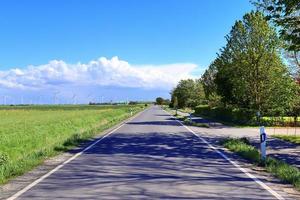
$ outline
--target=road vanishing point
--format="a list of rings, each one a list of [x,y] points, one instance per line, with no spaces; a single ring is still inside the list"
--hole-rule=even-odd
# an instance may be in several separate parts
[[[18,199],[34,200],[39,199],[61,199],[123,199],[127,200],[138,199],[228,199],[232,200],[243,199],[289,199],[269,187],[268,181],[259,179],[227,157],[226,155],[202,138],[201,134],[197,134],[182,124],[158,106],[152,106],[92,143],[69,159],[9,198],[9,200]]]

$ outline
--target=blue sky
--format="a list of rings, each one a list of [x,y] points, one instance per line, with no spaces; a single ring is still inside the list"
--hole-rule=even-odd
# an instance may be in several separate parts
[[[142,82],[135,80],[139,78],[148,84],[152,84],[145,76],[149,72],[143,68],[151,69],[154,75],[171,70],[170,65],[178,71],[183,62],[189,71],[181,72],[185,75],[179,78],[183,78],[200,75],[213,59],[218,51],[225,43],[224,37],[229,31],[235,20],[241,19],[244,14],[254,8],[248,0],[228,0],[224,1],[216,0],[110,0],[45,0],[41,1],[35,0],[18,1],[14,0],[2,0],[0,4],[0,78],[2,73],[2,86],[0,81],[0,95],[29,95],[28,99],[38,93],[45,93],[58,90],[64,93],[64,88],[70,87],[70,79],[79,81],[73,77],[68,77],[68,83],[55,85],[55,89],[48,85],[42,88],[32,88],[21,87],[24,82],[20,81],[34,75],[40,78],[42,73],[49,73],[49,71],[38,69],[48,65],[55,70],[56,75],[46,75],[47,81],[62,82],[58,79],[60,71],[65,76],[75,76],[78,70],[66,73],[66,69],[78,67],[78,62],[88,65],[92,61],[98,62],[101,56],[111,61],[112,57],[119,57],[114,62],[110,62],[111,66],[118,65],[117,74],[122,72],[124,62],[136,72],[137,76],[122,78],[134,81],[124,86],[116,83],[118,78],[112,77],[110,82],[85,83],[84,87],[90,84],[91,88],[96,87],[124,88],[121,96],[115,99],[123,99],[133,88],[137,88],[138,94],[133,94],[125,98],[138,99],[150,99],[156,96],[155,91],[167,97],[172,84],[177,81],[171,77],[163,77],[172,80],[168,86],[164,88],[153,86],[149,88],[138,85]],[[97,67],[102,71],[105,63],[99,61]],[[153,80],[153,84],[160,81],[162,75],[158,75],[161,77]],[[61,61],[61,63],[53,65],[52,60]],[[81,85],[76,88],[73,83],[73,88],[77,93]],[[16,89],[13,83],[18,83],[20,87]],[[14,77],[8,77],[10,73],[14,73]],[[20,70],[11,72],[10,70],[16,69]],[[99,74],[96,78],[103,78]],[[111,94],[108,99],[114,98]],[[44,80],[35,84],[41,84]],[[157,68],[162,69],[156,72]]]

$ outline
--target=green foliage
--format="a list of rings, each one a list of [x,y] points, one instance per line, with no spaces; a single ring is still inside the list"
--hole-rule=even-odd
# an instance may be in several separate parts
[[[156,104],[159,105],[169,105],[170,104],[170,100],[169,99],[165,99],[161,97],[157,97],[156,100]]]
[[[156,104],[158,105],[162,105],[164,100],[162,97],[157,97],[156,100]]]
[[[298,168],[291,166],[284,162],[269,157],[266,161],[266,169],[274,175],[282,180],[283,182],[293,184],[299,191],[300,189],[300,172]]]
[[[295,90],[296,84],[290,76],[286,67],[282,62],[279,53],[280,41],[277,36],[275,30],[271,28],[260,12],[252,12],[245,15],[242,21],[237,21],[233,27],[230,33],[227,37],[227,45],[222,49],[221,53],[213,63],[217,71],[215,77],[215,82],[217,86],[217,93],[222,97],[222,101],[227,105],[233,105],[236,107],[245,109],[258,110],[262,112],[266,112],[270,109],[279,108],[283,111],[288,109],[295,95]]]
[[[300,5],[299,0],[257,0],[253,1],[255,5],[267,15],[265,19],[269,20],[275,24],[279,30],[280,37],[286,42],[284,46],[286,50],[285,55],[291,67],[295,70],[294,73],[295,76],[300,75],[300,26],[299,28],[300,20]]]
[[[300,170],[297,168],[287,164],[287,163],[278,160],[270,157],[267,157],[265,163],[261,160],[259,151],[253,146],[251,145],[247,139],[240,139],[228,138],[221,141],[221,144],[231,151],[236,153],[242,157],[250,161],[255,164],[260,165],[264,164],[265,167],[267,171],[274,175],[278,178],[286,183],[287,183],[294,185],[299,191],[300,189]]]
[[[217,71],[216,61],[211,64],[210,64],[209,68],[205,71],[201,78],[201,82],[202,82],[205,95],[205,97],[209,105],[213,107],[215,106],[219,106],[221,101],[221,97],[217,94],[217,86],[215,80],[217,72]]]
[[[300,5],[299,0],[258,0],[253,3],[258,6],[257,7],[262,9],[267,15],[267,19],[272,21],[280,28],[279,32],[283,39],[287,41],[287,49],[291,51],[300,52],[300,30],[299,26],[300,22]]]
[[[174,103],[174,97],[176,97],[178,101],[178,108],[190,107],[194,107],[198,105],[205,99],[204,94],[203,86],[201,81],[199,80],[193,81],[195,80],[189,79],[185,80],[181,80],[178,84],[172,91],[171,93],[172,97],[172,106]]]
[[[291,103],[290,109],[289,111],[289,115],[294,117],[296,122],[299,115],[300,117],[300,85],[298,85],[297,91],[295,93],[299,95],[296,95],[296,96]]]
[[[254,110],[225,107],[211,107],[207,105],[200,105],[195,108],[195,114],[204,117],[217,120],[224,122],[231,123],[239,124],[256,125],[255,112]]]
[[[277,113],[273,113],[275,117],[262,117],[258,123],[256,116],[256,111],[254,110],[238,108],[228,107],[211,107],[207,105],[200,105],[195,108],[195,110],[194,114],[200,116],[207,118],[216,120],[226,124],[233,125],[240,125],[255,126],[259,125],[270,126],[299,126],[300,119],[299,118],[291,117],[278,117]]]
[[[240,139],[226,138],[225,140],[221,141],[221,144],[225,147],[231,151],[235,152],[239,155],[251,161],[256,163],[260,163],[260,155],[257,149],[253,146],[249,145],[249,142],[247,138]]]
[[[141,109],[140,105],[134,106],[57,106],[53,106],[24,107],[21,109],[0,109],[0,117],[1,115],[0,125],[0,184],[5,182],[10,178],[24,173],[39,164],[45,159],[56,154],[61,151],[67,150],[98,133],[125,119],[130,116],[130,109],[135,113]]]
[[[199,80],[199,84],[191,79],[181,81],[171,93],[172,97],[171,106],[174,101],[174,95],[178,98],[178,108],[189,107],[196,108],[196,113],[208,117],[218,119],[222,121],[232,122],[242,124],[250,123],[252,125],[256,124],[255,114],[258,110],[264,116],[294,116],[296,122],[300,112],[300,94],[299,86],[292,77],[290,72],[282,60],[281,53],[282,43],[274,28],[270,26],[262,13],[253,11],[244,15],[243,19],[236,22],[229,33],[226,37],[227,43]],[[195,107],[202,104],[208,104],[209,107]]]
[[[215,83],[215,78],[217,71],[215,63],[212,63],[207,70],[206,69],[203,75],[202,74],[201,81],[202,81],[205,94],[206,98],[208,99],[210,95],[216,93],[217,87],[217,85]]]

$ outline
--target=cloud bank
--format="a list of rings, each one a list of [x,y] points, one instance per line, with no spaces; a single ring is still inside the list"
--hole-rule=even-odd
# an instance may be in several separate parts
[[[75,88],[78,86],[109,86],[130,88],[159,89],[169,90],[173,87],[182,79],[193,78],[192,73],[197,67],[197,65],[190,63],[181,63],[162,65],[147,65],[137,66],[131,65],[127,62],[115,57],[109,59],[102,57],[96,60],[93,60],[85,64],[80,63],[74,64],[70,64],[60,60],[54,60],[49,62],[48,64],[36,66],[29,66],[24,69],[17,68],[6,71],[0,71],[0,88],[10,89],[35,90],[50,88],[60,88],[66,86],[72,86]]]

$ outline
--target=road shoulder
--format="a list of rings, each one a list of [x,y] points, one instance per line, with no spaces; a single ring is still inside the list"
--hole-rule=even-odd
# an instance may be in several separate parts
[[[190,126],[189,128],[191,129],[198,135],[206,140],[227,156],[227,157],[231,159],[243,168],[247,169],[247,171],[265,183],[271,188],[278,193],[284,197],[288,197],[284,199],[298,199],[300,200],[300,192],[295,189],[292,185],[283,183],[278,179],[269,173],[264,169],[260,167],[256,166],[252,164],[248,161],[242,158],[236,154],[232,152],[231,152],[220,145],[219,142],[225,138],[219,135],[211,135],[213,134],[207,132],[207,128],[203,128],[195,127]]]

